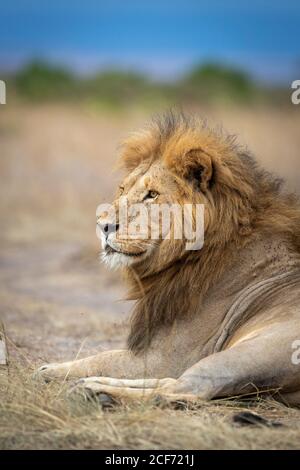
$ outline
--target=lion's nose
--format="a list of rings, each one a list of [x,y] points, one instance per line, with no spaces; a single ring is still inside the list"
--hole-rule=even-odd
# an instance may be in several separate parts
[[[97,225],[99,225],[102,231],[106,237],[107,238],[109,234],[113,233],[118,231],[119,225],[120,224],[113,224],[107,223],[101,224],[101,223]]]

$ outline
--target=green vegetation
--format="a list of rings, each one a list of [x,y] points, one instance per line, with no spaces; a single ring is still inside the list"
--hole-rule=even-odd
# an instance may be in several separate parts
[[[20,94],[20,95],[32,100],[49,99],[55,99],[56,97],[69,96],[70,92],[73,92],[76,85],[76,81],[68,71],[55,66],[51,66],[41,62],[33,62],[28,65],[15,76],[15,83],[17,90]]]
[[[79,77],[64,68],[37,61],[27,65],[12,78],[12,83],[17,96],[30,101],[57,100],[84,101],[97,107],[106,107],[114,109],[131,106],[155,107],[188,104],[208,104],[225,103],[247,104],[263,102],[274,103],[283,103],[286,97],[286,91],[282,89],[270,89],[258,84],[244,72],[218,64],[210,63],[197,66],[190,71],[181,79],[176,82],[169,83],[154,81],[144,75],[132,71],[106,70],[87,77]]]
[[[247,75],[243,72],[216,64],[205,64],[205,65],[194,68],[185,78],[182,83],[182,87],[194,96],[211,101],[219,100],[234,101],[239,101],[243,102],[248,101],[256,97],[257,91],[257,87]]]

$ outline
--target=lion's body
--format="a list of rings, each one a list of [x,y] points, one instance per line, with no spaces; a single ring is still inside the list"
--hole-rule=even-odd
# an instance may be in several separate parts
[[[139,397],[153,393],[155,383],[150,378],[163,379],[157,383],[159,394],[177,398],[210,398],[251,393],[257,390],[279,390],[291,404],[300,403],[300,359],[295,350],[300,344],[300,208],[294,197],[282,193],[278,182],[257,167],[253,159],[230,139],[214,133],[204,126],[171,116],[147,130],[130,138],[125,144],[122,161],[127,171],[124,186],[129,205],[142,200],[141,195],[155,184],[155,189],[163,203],[199,203],[205,205],[205,239],[203,248],[198,251],[184,252],[182,241],[162,240],[158,247],[149,240],[119,241],[111,235],[110,244],[115,249],[109,259],[125,266],[130,287],[130,297],[136,299],[128,342],[128,350],[107,352],[75,362],[46,366],[40,369],[40,374],[50,377],[62,377],[66,375],[78,377],[92,377],[80,382],[79,386],[120,396]],[[112,378],[129,379],[119,382]],[[135,253],[130,258],[123,253]]]

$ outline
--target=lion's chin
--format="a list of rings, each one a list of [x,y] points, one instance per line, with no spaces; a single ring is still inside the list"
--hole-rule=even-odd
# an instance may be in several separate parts
[[[146,251],[142,252],[138,254],[128,254],[115,251],[110,251],[104,250],[101,256],[101,260],[106,264],[112,269],[116,269],[130,266],[144,259],[147,254]]]

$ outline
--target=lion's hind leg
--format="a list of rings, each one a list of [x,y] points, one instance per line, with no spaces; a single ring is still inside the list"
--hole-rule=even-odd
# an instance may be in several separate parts
[[[89,377],[77,381],[75,385],[70,391],[72,393],[79,393],[88,396],[107,395],[118,402],[143,401],[158,401],[161,399],[168,402],[184,401],[193,403],[197,401],[197,397],[192,394],[180,393],[176,393],[176,379],[171,378],[157,379],[118,379],[107,377]]]

